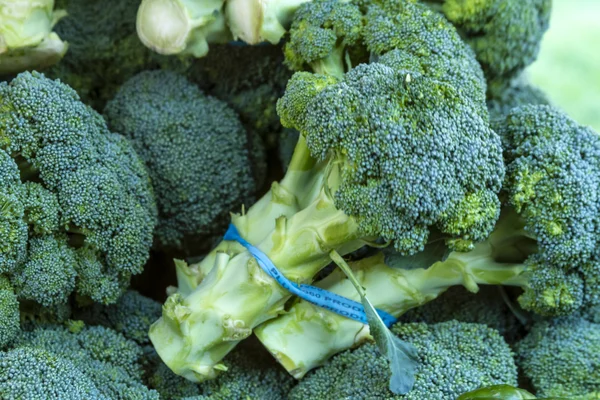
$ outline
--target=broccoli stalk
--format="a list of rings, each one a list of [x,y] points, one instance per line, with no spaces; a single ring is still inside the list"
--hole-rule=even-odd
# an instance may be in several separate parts
[[[281,40],[290,24],[293,14],[301,4],[311,0],[227,0],[225,7],[226,19],[234,38],[240,39],[249,44],[255,44],[266,41],[276,45]]]
[[[207,54],[209,50],[209,43],[225,43],[231,39],[231,34],[227,28],[224,13],[224,0],[199,1],[195,0],[143,0],[139,7],[136,24],[138,35],[143,44],[157,53],[169,55],[174,54],[188,54],[199,58]]]
[[[418,307],[435,299],[452,286],[462,285],[475,294],[479,289],[478,285],[495,285],[526,286],[527,281],[524,264],[501,263],[494,260],[492,255],[506,252],[504,240],[493,236],[490,240],[475,245],[475,249],[467,253],[453,252],[444,260],[436,262],[427,268],[413,268],[409,265],[386,264],[383,253],[352,263],[351,266],[374,306],[398,317],[410,309]],[[295,378],[300,379],[310,370],[323,364],[333,355],[371,339],[369,326],[348,318],[317,307],[306,301],[301,300],[295,303],[285,314],[267,322],[255,329],[255,334],[265,346]],[[353,300],[360,300],[358,293],[340,270],[336,270],[315,285]]]

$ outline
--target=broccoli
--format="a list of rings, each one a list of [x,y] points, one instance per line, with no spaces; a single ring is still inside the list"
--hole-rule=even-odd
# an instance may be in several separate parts
[[[55,30],[69,45],[69,50],[60,63],[47,71],[48,76],[59,79],[76,90],[84,102],[101,111],[108,100],[112,98],[121,84],[142,70],[161,67],[182,71],[186,69],[186,63],[177,59],[160,56],[153,53],[142,44],[136,34],[135,21],[139,0],[63,0],[68,15],[57,24]]]
[[[502,118],[514,108],[526,105],[550,105],[550,101],[540,89],[527,82],[524,77],[520,77],[498,86],[492,90],[488,90],[488,97],[487,104],[490,118]]]
[[[547,320],[542,320],[537,322],[525,338],[516,345],[516,361],[525,376],[530,379],[538,397],[556,397],[574,399],[591,399],[600,397],[600,325],[577,315]]]
[[[459,30],[469,45],[473,48],[489,82],[501,81],[519,74],[524,68],[535,60],[539,51],[541,39],[548,28],[552,1],[547,0],[433,0],[434,8],[439,8],[438,3],[442,2],[441,11]]]
[[[212,48],[209,54],[205,57],[194,61],[186,72],[186,76],[200,87],[205,92],[227,103],[240,115],[240,119],[248,131],[259,135],[263,140],[267,148],[274,148],[279,139],[278,135],[282,128],[276,112],[276,103],[283,93],[287,82],[291,76],[291,72],[283,65],[283,55],[280,46],[243,46],[217,45]]]
[[[2,204],[0,272],[9,278],[19,300],[32,301],[49,308],[65,305],[71,292],[101,303],[113,303],[124,291],[132,275],[140,273],[148,257],[157,214],[153,191],[144,165],[126,139],[109,131],[101,116],[80,101],[76,93],[66,85],[35,72],[21,74],[9,83],[0,83],[0,196]]]
[[[382,63],[359,64],[342,78],[299,72],[290,79],[284,96],[277,104],[283,126],[296,128],[301,135],[284,180],[300,171],[311,177],[311,185],[293,189],[294,193],[318,194],[298,212],[288,217],[268,222],[271,232],[259,242],[246,233],[256,229],[264,233],[262,223],[243,227],[240,231],[244,238],[257,246],[278,266],[282,274],[297,282],[309,281],[321,269],[329,263],[331,250],[345,255],[365,245],[365,241],[387,240],[399,251],[408,254],[421,250],[429,239],[439,238],[446,241],[453,249],[466,250],[487,237],[498,217],[500,205],[497,195],[505,175],[500,138],[489,127],[484,102],[476,103],[451,84],[408,69],[399,70]],[[275,281],[266,275],[248,252],[234,244],[225,252],[203,260],[198,271],[211,271],[191,293],[174,293],[165,303],[162,318],[151,327],[150,337],[160,356],[176,373],[195,381],[214,377],[219,369],[219,361],[242,339],[248,336],[257,325],[276,316],[289,296]],[[428,12],[446,30],[448,25],[434,13]]]
[[[4,349],[19,333],[20,329],[20,319],[19,304],[16,295],[12,286],[7,278],[1,275],[0,276],[0,350]]]
[[[462,284],[470,291],[477,291],[477,284],[500,284],[520,287],[523,291],[518,300],[523,309],[547,316],[566,315],[599,305],[600,268],[597,249],[600,242],[597,226],[600,215],[600,137],[590,129],[580,126],[559,111],[548,106],[525,106],[511,111],[503,121],[498,122],[506,146],[507,176],[503,193],[505,205],[495,228],[488,238],[466,253],[454,252],[439,262],[426,260],[435,258],[431,248],[426,248],[419,261],[412,258],[386,260],[390,267],[377,258],[366,259],[356,264],[360,279],[374,305],[397,316],[436,297],[450,286]],[[287,369],[299,377],[337,352],[347,349],[369,335],[368,327],[339,315],[319,309],[307,302],[300,301],[289,308],[286,314],[256,329],[257,336]],[[359,298],[341,272],[329,276],[316,284],[336,293],[355,299]],[[439,311],[433,304],[409,313],[413,315],[427,314],[436,321],[430,310]],[[319,345],[306,346],[306,339]]]
[[[66,15],[64,10],[54,10],[54,0],[25,0],[23,1],[3,1],[0,5],[0,76],[15,74],[30,69],[44,69],[60,61],[68,49],[68,44],[64,41],[52,30],[55,24]]]
[[[60,398],[78,400],[83,398],[96,399],[123,399],[158,400],[159,396],[157,392],[144,386],[142,381],[143,373],[141,362],[142,350],[135,342],[125,339],[122,335],[103,327],[87,327],[74,323],[72,330],[62,326],[38,325],[33,329],[22,333],[14,345],[9,349],[0,353],[0,396],[4,399],[35,399]]]
[[[221,231],[231,210],[252,199],[257,189],[253,173],[254,166],[264,161],[252,159],[256,152],[253,148],[261,146],[259,138],[248,135],[242,126],[236,113],[223,102],[207,96],[181,75],[167,71],[145,71],[128,80],[119,90],[116,96],[108,103],[104,113],[110,128],[127,136],[148,167],[158,203],[159,221],[155,235],[159,247],[193,254],[198,252],[198,244]]]
[[[413,389],[405,395],[394,395],[388,390],[389,373],[386,360],[379,355],[375,345],[368,343],[354,350],[348,350],[334,357],[324,366],[310,373],[292,389],[289,396],[290,400],[301,399],[361,398],[378,399],[428,399],[451,400],[468,391],[484,386],[499,384],[517,385],[517,372],[511,349],[496,331],[482,324],[449,321],[430,325],[422,323],[396,324],[392,328],[392,332],[417,347],[419,364]]]
[[[176,400],[217,400],[244,399],[280,400],[285,398],[295,382],[270,356],[259,344],[251,341],[245,341],[224,359],[227,369],[214,380],[197,385],[176,375],[158,360],[158,366],[149,378],[149,386],[156,389],[160,393],[162,398]]]

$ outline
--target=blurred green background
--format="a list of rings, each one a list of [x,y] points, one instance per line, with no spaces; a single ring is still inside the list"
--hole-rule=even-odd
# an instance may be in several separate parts
[[[553,103],[563,109],[579,123],[590,125],[600,132],[600,0],[554,0],[550,27],[543,40],[538,60],[528,69],[529,77],[532,82],[546,92]]]

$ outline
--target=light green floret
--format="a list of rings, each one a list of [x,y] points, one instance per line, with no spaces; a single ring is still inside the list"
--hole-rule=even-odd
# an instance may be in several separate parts
[[[374,344],[366,344],[354,350],[349,350],[334,357],[326,365],[306,376],[290,393],[290,400],[303,399],[360,398],[379,399],[409,399],[420,400],[424,399],[451,400],[468,391],[484,386],[499,384],[517,385],[517,371],[510,348],[496,331],[484,325],[450,321],[431,325],[421,323],[397,324],[391,329],[400,339],[408,342],[415,346],[418,352],[418,365],[415,384],[412,390],[405,395],[394,395],[388,390],[389,372],[386,359],[380,356]]]

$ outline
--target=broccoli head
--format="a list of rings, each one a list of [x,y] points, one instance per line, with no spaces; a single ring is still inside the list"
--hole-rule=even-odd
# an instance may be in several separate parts
[[[536,248],[525,253],[531,255],[524,261],[528,266],[529,284],[520,301],[523,307],[543,315],[569,314],[583,306],[597,305],[600,300],[597,289],[600,273],[600,261],[597,250],[600,244],[600,235],[597,227],[600,222],[600,136],[590,128],[581,126],[557,109],[542,105],[527,105],[510,111],[504,119],[496,120],[495,124],[504,144],[507,167],[505,190],[508,204],[518,215],[493,234],[499,240],[522,244],[529,240],[534,242]]]
[[[80,101],[76,93],[66,85],[35,72],[21,74],[9,83],[0,83],[0,201],[2,205],[1,222],[0,272],[10,279],[20,300],[31,300],[49,308],[64,304],[72,292],[102,303],[113,303],[124,291],[132,274],[140,274],[148,257],[157,214],[153,192],[145,166],[126,139],[110,132],[101,116]]]
[[[517,372],[511,349],[496,331],[482,324],[449,321],[430,325],[423,323],[395,324],[391,331],[401,339],[414,345],[418,352],[418,364],[415,383],[413,389],[405,395],[395,395],[388,390],[389,374],[388,361],[379,354],[376,345],[368,343],[354,350],[348,350],[334,357],[322,367],[308,374],[290,393],[289,399],[375,398],[382,399],[454,399],[466,392],[485,386],[500,384],[517,385]]]
[[[554,397],[574,399],[591,399],[600,397],[600,325],[589,321],[577,315],[548,320],[544,320],[536,322],[526,337],[516,345],[516,359],[525,376],[530,379],[538,397]]]
[[[156,233],[156,241],[162,248],[194,252],[198,242],[220,232],[226,224],[229,212],[253,197],[257,187],[253,173],[254,166],[264,160],[253,160],[253,147],[260,146],[258,137],[248,135],[241,124],[237,114],[223,102],[208,96],[184,77],[173,72],[163,71],[144,71],[126,82],[105,109],[105,115],[111,129],[126,135],[148,167],[158,203],[159,221]]]
[[[548,28],[552,1],[547,0],[438,0],[443,2],[441,9],[444,14],[462,33],[466,41],[473,49],[489,81],[500,80],[516,75],[535,60],[539,51],[541,39]]]

